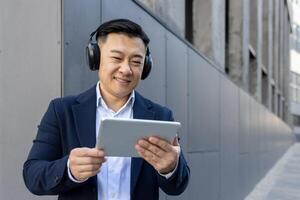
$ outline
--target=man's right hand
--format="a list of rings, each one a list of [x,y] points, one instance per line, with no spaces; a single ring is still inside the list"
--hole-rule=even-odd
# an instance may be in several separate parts
[[[83,181],[86,180],[91,177],[96,175],[100,170],[101,166],[106,160],[104,151],[96,148],[76,148],[72,150],[71,150],[69,158],[69,165],[71,173],[74,178],[79,181]]]

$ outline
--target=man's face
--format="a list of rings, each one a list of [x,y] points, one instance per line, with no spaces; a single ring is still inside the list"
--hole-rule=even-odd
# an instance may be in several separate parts
[[[146,50],[143,42],[140,38],[136,37],[128,37],[127,35],[118,33],[109,33],[105,41],[100,42],[101,55],[99,72],[98,73],[100,81],[100,87],[102,95],[106,96],[106,98],[121,99],[127,98],[134,88],[138,85],[143,69],[145,54]]]

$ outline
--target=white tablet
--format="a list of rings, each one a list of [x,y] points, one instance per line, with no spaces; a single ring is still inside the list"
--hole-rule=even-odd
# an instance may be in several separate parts
[[[139,156],[135,148],[135,145],[139,139],[148,137],[153,136],[157,136],[167,140],[171,142],[176,136],[179,132],[181,125],[179,122],[162,121],[150,120],[130,119],[116,118],[106,118],[101,121],[96,147],[99,148],[104,149],[106,156],[131,157],[139,157]]]

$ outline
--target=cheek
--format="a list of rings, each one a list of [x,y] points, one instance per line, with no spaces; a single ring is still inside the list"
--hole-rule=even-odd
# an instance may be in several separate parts
[[[136,78],[140,79],[143,71],[143,68],[137,68],[134,72],[134,73],[136,76]]]
[[[113,70],[109,70],[111,69],[106,67],[101,67],[99,70],[98,75],[100,80],[101,78],[103,79],[107,79],[112,76],[113,72]]]

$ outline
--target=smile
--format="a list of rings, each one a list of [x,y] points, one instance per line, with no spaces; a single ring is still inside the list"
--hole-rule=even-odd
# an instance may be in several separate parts
[[[119,82],[124,84],[125,83],[130,83],[131,81],[127,79],[115,77],[113,78]]]

